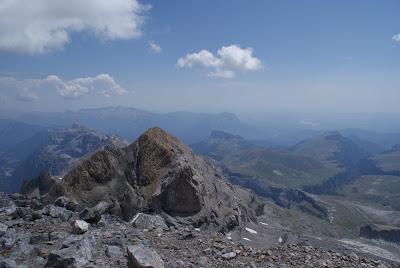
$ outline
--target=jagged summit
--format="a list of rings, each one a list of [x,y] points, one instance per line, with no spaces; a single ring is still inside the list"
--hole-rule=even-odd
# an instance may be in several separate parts
[[[185,151],[190,150],[189,148],[178,139],[168,133],[162,129],[158,127],[154,127],[149,129],[140,136],[137,141],[139,143],[144,147],[149,143],[153,143],[163,148],[172,152],[176,152],[174,150],[178,149],[182,154],[184,150]]]
[[[102,200],[112,205],[112,213],[128,220],[139,212],[151,212],[166,213],[171,216],[183,217],[187,221],[195,225],[211,225],[229,229],[254,216],[262,207],[253,194],[233,186],[224,180],[222,173],[204,159],[194,154],[191,149],[177,139],[158,127],[147,130],[135,142],[124,148],[110,148],[98,152],[88,159],[84,161],[64,177],[62,181],[51,188],[49,195],[53,199],[61,195],[65,195],[88,206],[93,206]]]

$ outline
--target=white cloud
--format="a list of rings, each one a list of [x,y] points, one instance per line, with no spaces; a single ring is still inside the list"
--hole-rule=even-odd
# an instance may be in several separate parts
[[[160,53],[162,50],[162,48],[157,44],[153,41],[151,41],[150,43],[149,41],[149,46],[152,52],[156,53]]]
[[[48,86],[57,90],[60,95],[65,98],[75,99],[88,94],[92,92],[96,92],[101,94],[106,97],[109,97],[126,93],[126,90],[117,84],[114,79],[110,75],[106,74],[101,74],[94,77],[77,78],[69,81],[64,81],[57,76],[53,75],[48,76],[48,77],[40,82],[41,85]]]
[[[196,53],[187,54],[185,57],[178,59],[177,65],[181,68],[187,67],[191,67],[197,65],[201,65],[207,67],[218,67],[220,64],[220,60],[207,50],[201,50],[200,52]]]
[[[138,0],[70,0],[66,1],[44,0],[25,1],[19,0],[4,0],[0,2],[0,49],[35,54],[39,54],[62,49],[66,43],[70,42],[70,34],[74,32],[80,32],[85,31],[93,33],[95,36],[103,40],[128,39],[140,36],[141,32],[140,28],[143,22],[143,14],[149,7],[139,3]]]
[[[263,65],[259,59],[253,56],[253,48],[242,48],[236,45],[231,45],[229,46],[224,46],[217,51],[217,55],[215,55],[209,51],[204,49],[196,53],[189,54],[177,60],[177,66],[181,68],[190,68],[196,66],[208,67],[214,69],[207,76],[226,78],[232,78],[239,72],[243,73],[245,72],[262,70]]]
[[[400,34],[396,34],[398,35],[394,35],[392,38],[393,41],[400,42]]]
[[[127,91],[115,82],[114,78],[108,74],[100,74],[94,77],[88,77],[78,78],[66,81],[63,80],[55,75],[50,75],[44,79],[26,79],[20,80],[10,77],[0,77],[0,89],[11,91],[15,91],[17,100],[26,101],[33,101],[39,98],[39,92],[48,89],[57,92],[61,97],[69,99],[76,99],[89,94],[99,94],[105,97],[110,97],[125,94]]]
[[[26,102],[30,102],[38,99],[38,97],[34,92],[27,88],[17,89],[17,100],[23,101]]]

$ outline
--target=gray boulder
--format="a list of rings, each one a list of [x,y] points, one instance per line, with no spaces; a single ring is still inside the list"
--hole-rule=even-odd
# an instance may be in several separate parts
[[[58,197],[54,202],[54,205],[59,207],[63,207],[65,208],[67,204],[71,201],[68,197],[64,196],[60,196],[62,197]]]
[[[124,254],[120,247],[112,245],[107,245],[105,253],[107,257],[108,256],[110,258],[122,259],[124,256]]]
[[[6,250],[7,250],[11,249],[14,245],[16,240],[16,233],[14,228],[8,228],[3,236],[1,237],[0,242],[2,248]]]
[[[229,253],[225,253],[221,255],[222,257],[223,258],[227,260],[232,259],[236,257],[236,253],[234,252],[227,252]]]
[[[78,234],[82,234],[88,231],[89,227],[89,225],[86,221],[80,220],[76,220],[70,225],[72,225],[72,229],[73,233]]]
[[[110,206],[108,202],[102,201],[95,206],[91,208],[85,208],[80,214],[80,218],[90,223],[96,223],[100,221],[102,215],[109,211]]]
[[[74,238],[70,238],[70,241],[66,241],[63,246],[62,249],[50,252],[47,263],[45,267],[51,267],[58,268],[62,267],[75,268],[82,267],[89,263],[93,256],[93,251],[95,247],[95,240],[92,236],[88,236],[78,240]]]
[[[6,232],[8,228],[8,226],[0,222],[0,237],[4,235]]]
[[[30,205],[31,209],[37,210],[41,210],[43,207],[42,203],[37,199],[32,199]]]
[[[16,267],[16,265],[15,261],[11,260],[0,260],[0,268],[12,268]]]
[[[20,218],[25,220],[28,221],[32,220],[32,210],[30,208],[24,207],[17,207],[12,215],[11,215],[13,219],[20,219]]]
[[[127,248],[128,260],[128,267],[133,268],[164,268],[164,263],[160,256],[158,255],[156,251],[143,245],[137,245],[133,246],[128,246]]]
[[[159,228],[166,229],[168,228],[164,220],[161,216],[157,215],[151,215],[142,213],[138,213],[133,219],[131,222],[132,223],[134,227],[141,229],[150,229],[148,230]]]
[[[29,241],[29,243],[34,245],[43,243],[49,240],[49,236],[48,233],[40,233],[38,234],[32,235]]]
[[[45,215],[50,216],[54,218],[60,218],[61,220],[65,222],[69,220],[72,216],[73,213],[72,212],[65,209],[66,208],[59,207],[52,205],[46,205],[42,210],[42,214]]]
[[[76,211],[79,205],[77,202],[71,200],[67,197],[65,196],[60,196],[62,197],[58,197],[54,202],[54,205],[60,207],[66,208],[67,210]]]

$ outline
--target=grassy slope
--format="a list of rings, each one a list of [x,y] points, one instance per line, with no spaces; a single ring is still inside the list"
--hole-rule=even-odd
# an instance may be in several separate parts
[[[222,160],[223,163],[235,172],[248,176],[254,176],[263,178],[266,183],[282,184],[288,187],[296,188],[300,188],[305,185],[312,184],[317,184],[330,177],[340,170],[324,163],[314,158],[298,154],[294,154],[290,152],[264,149],[251,149],[236,154],[230,155]]]
[[[306,185],[313,185],[321,183],[333,176],[344,170],[343,165],[338,161],[345,162],[352,162],[352,159],[343,158],[340,154],[342,147],[348,147],[358,155],[358,151],[353,149],[352,145],[344,144],[348,141],[342,142],[343,137],[336,133],[326,135],[321,135],[301,143],[288,150],[267,149],[253,145],[249,142],[239,137],[227,134],[227,138],[223,139],[213,137],[201,143],[192,146],[196,152],[209,156],[219,161],[232,171],[250,177],[256,177],[260,178],[267,184],[278,184],[293,188],[301,188]]]

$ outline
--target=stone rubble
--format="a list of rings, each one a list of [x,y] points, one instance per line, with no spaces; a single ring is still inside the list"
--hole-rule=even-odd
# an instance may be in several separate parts
[[[179,267],[304,267],[377,267],[381,268],[398,267],[400,265],[366,257],[355,252],[343,251],[335,251],[302,244],[289,244],[278,247],[259,249],[248,247],[239,242],[227,239],[225,234],[218,232],[197,229],[190,225],[177,225],[169,224],[172,220],[165,221],[161,216],[141,214],[137,219],[141,219],[134,228],[133,223],[124,221],[117,217],[107,214],[96,215],[99,219],[90,224],[82,221],[80,217],[80,211],[73,211],[57,205],[66,204],[60,200],[54,205],[42,206],[41,201],[37,199],[30,199],[20,195],[8,195],[0,194],[0,267],[138,267],[170,268]],[[30,217],[36,213],[41,217]],[[81,229],[78,233],[75,228]]]

